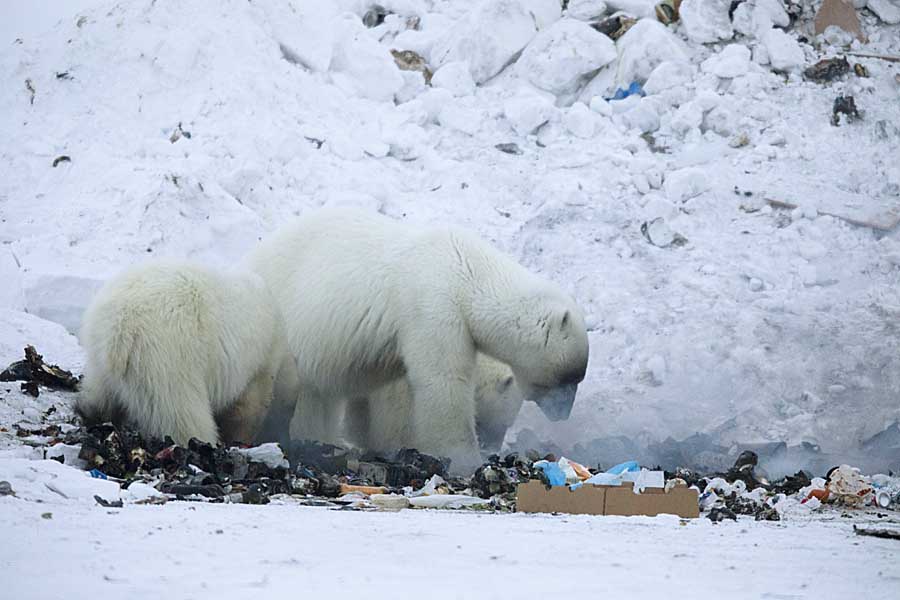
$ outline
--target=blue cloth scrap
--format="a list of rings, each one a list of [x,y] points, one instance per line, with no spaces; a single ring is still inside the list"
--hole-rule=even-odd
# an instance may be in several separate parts
[[[103,479],[101,480],[106,480],[109,478],[106,474],[99,470],[95,468],[90,470],[89,473],[92,478]]]
[[[566,484],[566,478],[565,474],[556,462],[547,462],[545,463],[536,463],[535,466],[541,469],[547,478],[551,486],[562,486]]]

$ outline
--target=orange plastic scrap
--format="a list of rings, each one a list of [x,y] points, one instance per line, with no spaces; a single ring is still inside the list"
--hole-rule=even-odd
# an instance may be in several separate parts
[[[592,475],[588,469],[584,466],[576,462],[569,460],[569,465],[572,467],[579,479],[583,481],[590,478]]]
[[[378,486],[369,486],[345,484],[340,484],[340,494],[357,493],[361,493],[367,495],[384,494],[387,492],[386,488]]]
[[[812,489],[809,493],[805,499],[800,502],[805,503],[811,498],[816,498],[823,503],[827,502],[831,492],[827,489]]]

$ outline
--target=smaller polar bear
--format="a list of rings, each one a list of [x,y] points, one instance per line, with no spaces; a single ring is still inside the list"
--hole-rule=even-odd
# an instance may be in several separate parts
[[[412,413],[412,396],[406,379],[402,378],[373,392],[368,398],[350,401],[345,409],[344,428],[350,441],[368,450],[384,453],[392,452],[404,447],[411,447],[415,444],[410,417]],[[475,386],[476,434],[482,452],[488,454],[500,452],[507,431],[518,416],[524,397],[516,385],[512,371],[508,366],[485,355],[477,354],[474,374]]]
[[[103,286],[86,311],[80,338],[87,354],[84,390],[75,408],[86,422],[114,419],[132,423],[145,435],[161,438],[168,435],[177,443],[184,446],[192,437],[208,443],[253,441],[271,402],[275,376],[286,385],[292,385],[296,366],[287,351],[279,312],[262,280],[254,274],[219,274],[191,264],[160,262],[131,268]]]

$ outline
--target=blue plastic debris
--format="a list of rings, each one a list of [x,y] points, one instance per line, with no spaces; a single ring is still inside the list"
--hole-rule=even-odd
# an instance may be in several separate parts
[[[103,480],[107,480],[108,476],[104,473],[101,471],[97,469],[92,469],[88,472],[92,478],[102,479]]]
[[[562,486],[566,484],[566,478],[565,474],[556,462],[540,461],[534,463],[534,467],[541,469],[547,478],[551,486]]]
[[[630,84],[627,89],[617,88],[614,94],[611,98],[606,98],[607,101],[616,100],[621,100],[633,95],[638,95],[642,97],[646,95],[640,83],[635,81]]]
[[[606,473],[617,475],[623,473],[627,471],[639,471],[640,467],[637,461],[627,461],[616,465],[607,470]]]

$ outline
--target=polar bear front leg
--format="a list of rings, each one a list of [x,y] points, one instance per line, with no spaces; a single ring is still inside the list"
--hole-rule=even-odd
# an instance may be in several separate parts
[[[427,352],[406,354],[406,359],[407,377],[413,397],[412,416],[413,446],[425,453],[451,458],[451,471],[457,473],[470,473],[482,463],[475,428],[474,383],[472,379],[474,363],[474,352],[453,354],[448,347],[437,351],[432,347]],[[429,364],[428,356],[437,358]]]
[[[226,410],[218,419],[221,441],[227,444],[240,442],[249,443],[253,441],[259,432],[271,405],[273,385],[273,376],[265,370],[258,373],[250,381],[242,394],[233,405]]]

